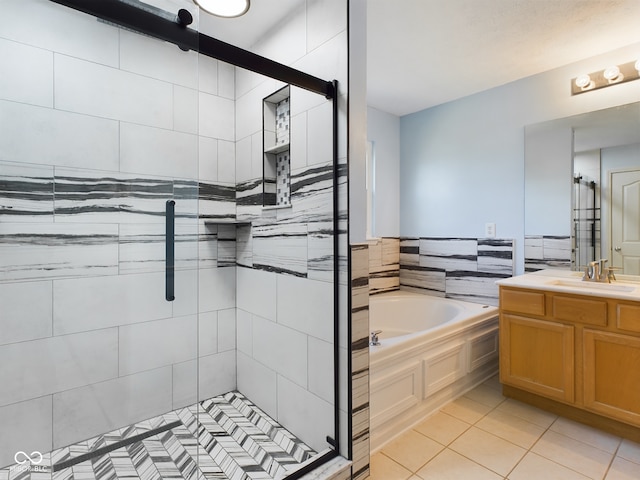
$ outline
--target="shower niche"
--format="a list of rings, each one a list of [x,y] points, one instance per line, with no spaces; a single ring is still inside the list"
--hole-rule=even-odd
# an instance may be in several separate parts
[[[291,195],[290,178],[291,172],[290,149],[290,86],[287,85],[263,99],[263,207],[282,208],[291,207]]]

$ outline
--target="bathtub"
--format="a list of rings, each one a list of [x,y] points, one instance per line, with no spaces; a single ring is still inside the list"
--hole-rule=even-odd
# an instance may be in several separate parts
[[[370,331],[378,331],[379,345],[369,346],[370,362],[370,439],[372,452],[379,450],[386,443],[443,406],[498,372],[498,311],[496,307],[448,299],[404,291],[399,291],[370,296]]]

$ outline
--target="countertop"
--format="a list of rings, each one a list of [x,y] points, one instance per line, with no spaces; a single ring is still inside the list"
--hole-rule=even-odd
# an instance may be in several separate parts
[[[582,281],[583,273],[569,270],[547,269],[496,281],[497,285],[514,287],[591,296],[621,299],[625,300],[640,301],[640,276],[626,275],[616,275],[617,280],[609,283]]]

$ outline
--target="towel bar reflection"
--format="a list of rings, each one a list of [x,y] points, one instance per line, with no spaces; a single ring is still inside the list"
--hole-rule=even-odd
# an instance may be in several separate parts
[[[165,297],[167,301],[172,301],[175,299],[174,290],[174,273],[175,251],[175,201],[170,200],[166,202],[166,227],[165,242],[166,246],[165,265]]]

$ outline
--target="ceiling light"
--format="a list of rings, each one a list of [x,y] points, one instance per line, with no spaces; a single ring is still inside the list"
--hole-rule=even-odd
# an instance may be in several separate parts
[[[636,59],[638,60],[616,65],[612,65],[602,70],[589,73],[590,74],[582,74],[571,80],[571,94],[575,95],[631,81],[640,79],[640,59]]]
[[[250,0],[193,0],[201,9],[213,15],[221,17],[230,18],[241,16],[247,12],[250,6]]]

